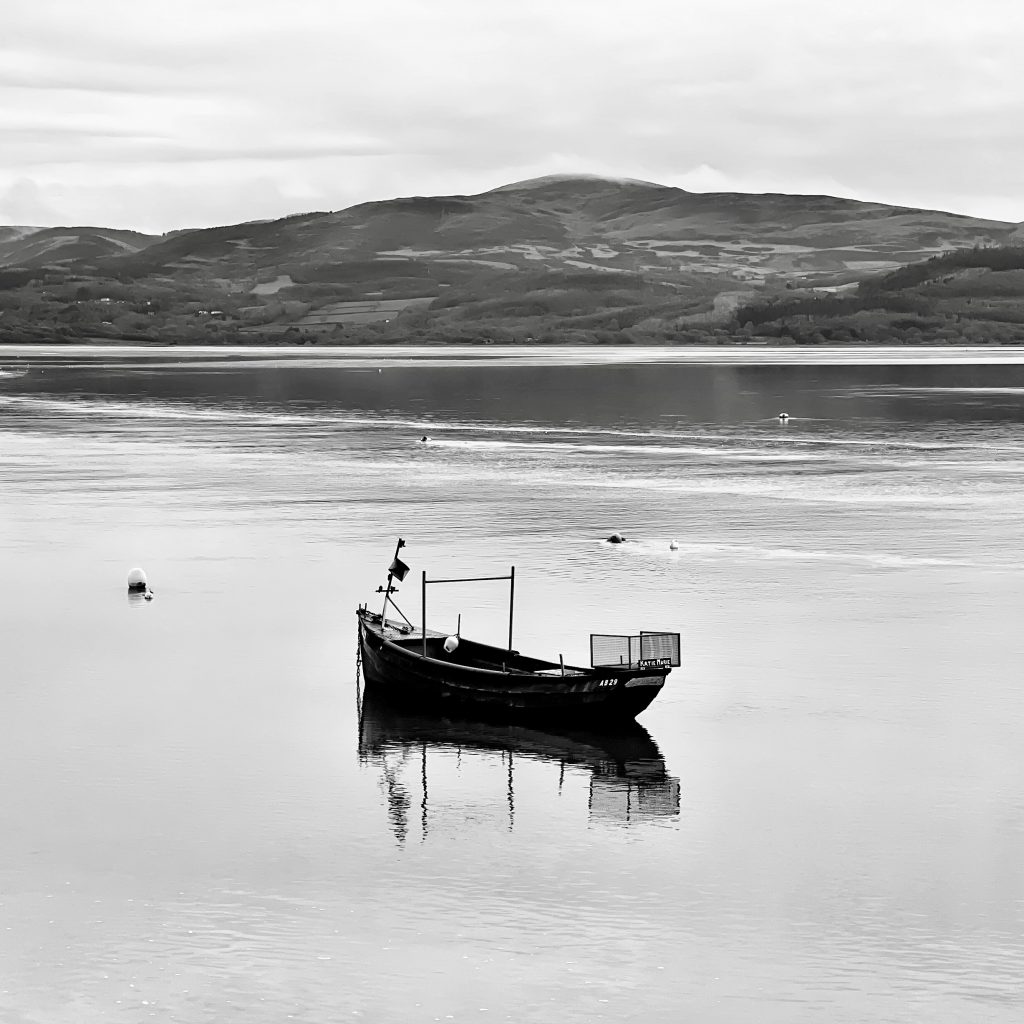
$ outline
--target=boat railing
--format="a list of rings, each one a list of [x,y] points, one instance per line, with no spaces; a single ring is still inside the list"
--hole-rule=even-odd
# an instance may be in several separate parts
[[[638,665],[642,667],[680,667],[680,633],[642,631],[637,635],[590,634],[591,667],[605,667]]]

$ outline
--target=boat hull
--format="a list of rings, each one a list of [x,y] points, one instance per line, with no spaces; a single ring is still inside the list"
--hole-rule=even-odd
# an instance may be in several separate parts
[[[557,671],[510,672],[481,669],[420,655],[412,646],[390,640],[376,615],[359,610],[359,639],[363,674],[367,683],[386,693],[390,700],[407,706],[435,711],[451,710],[481,718],[549,721],[566,723],[630,721],[648,707],[664,686],[668,667],[644,668],[637,666],[575,670],[562,675]]]

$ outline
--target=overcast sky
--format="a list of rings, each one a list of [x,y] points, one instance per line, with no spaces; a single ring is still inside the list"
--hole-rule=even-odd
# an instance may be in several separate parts
[[[1024,221],[1024,2],[1011,0],[350,0],[3,0],[0,12],[0,224],[99,224],[159,231],[342,208],[369,199],[477,192],[539,174],[576,171],[646,179],[698,191],[821,193]]]

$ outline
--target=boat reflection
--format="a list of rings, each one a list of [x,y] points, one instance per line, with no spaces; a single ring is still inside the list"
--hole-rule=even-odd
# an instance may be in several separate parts
[[[492,808],[501,803],[506,829],[513,829],[516,821],[516,773],[527,761],[551,765],[560,795],[568,776],[587,778],[589,821],[631,826],[647,821],[677,819],[680,808],[680,780],[668,774],[663,756],[647,729],[633,721],[609,731],[583,730],[550,731],[540,726],[486,722],[434,715],[393,705],[376,687],[364,686],[359,706],[359,762],[380,768],[390,826],[398,841],[403,843],[417,823],[421,840],[429,833],[432,821],[447,805],[466,803],[467,780],[459,774],[464,756],[478,758],[474,778],[494,781],[496,760],[500,758],[501,782],[483,797]]]

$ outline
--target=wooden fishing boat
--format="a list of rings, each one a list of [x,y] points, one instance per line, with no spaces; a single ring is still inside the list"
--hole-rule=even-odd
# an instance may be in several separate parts
[[[512,634],[515,573],[514,565],[507,576],[430,579],[422,572],[422,615],[417,627],[395,605],[393,580],[403,581],[410,568],[398,557],[405,540],[399,539],[385,586],[377,589],[385,596],[380,614],[361,604],[357,611],[362,668],[367,683],[383,687],[391,697],[422,708],[449,709],[483,718],[517,718],[570,722],[631,720],[648,707],[662,689],[670,669],[680,665],[680,634],[645,630],[635,635],[590,634],[591,666],[583,667],[527,656],[513,648]],[[509,581],[509,628],[507,648],[492,646],[463,638],[458,628],[453,635],[427,628],[427,588],[429,584]],[[399,618],[387,617],[391,607]]]

